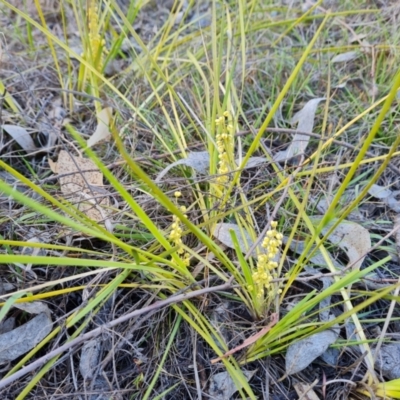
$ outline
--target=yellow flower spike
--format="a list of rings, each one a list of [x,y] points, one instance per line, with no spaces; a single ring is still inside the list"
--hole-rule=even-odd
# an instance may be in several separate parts
[[[182,193],[180,191],[176,191],[174,194],[175,197],[178,198],[182,196]]]
[[[190,254],[186,253],[185,253],[183,257],[183,261],[186,267],[187,265],[187,267],[190,266]]]
[[[232,134],[229,130],[225,124],[226,122],[226,118],[230,118],[230,113],[227,111],[225,111],[222,116],[218,117],[215,121],[216,125],[221,127],[219,132],[216,136],[216,146],[218,154],[218,160],[219,158],[217,173],[224,176],[218,176],[216,180],[218,186],[219,185],[226,184],[230,179],[227,174],[231,171],[230,164],[230,160],[234,159],[233,139]],[[220,190],[224,190],[221,187]]]
[[[89,44],[90,48],[89,53],[94,67],[99,71],[102,69],[103,56],[105,41],[101,36],[100,31],[97,2],[95,0],[91,0],[88,8],[88,12]]]
[[[215,124],[218,126],[223,124],[225,119],[223,118],[225,117],[220,117],[215,120]]]
[[[277,225],[277,221],[271,221],[271,229],[267,231],[262,243],[262,247],[265,249],[265,253],[258,255],[257,262],[257,267],[253,274],[253,280],[257,298],[262,298],[266,295],[266,302],[262,303],[264,308],[265,304],[269,304],[278,291],[277,287],[273,285],[272,280],[277,277],[276,268],[278,267],[278,263],[274,260],[278,253],[279,247],[282,243],[283,235],[276,230]]]

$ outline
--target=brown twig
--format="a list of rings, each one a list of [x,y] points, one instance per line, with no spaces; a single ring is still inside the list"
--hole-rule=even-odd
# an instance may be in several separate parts
[[[160,300],[149,306],[132,312],[122,316],[80,336],[51,351],[47,354],[28,365],[22,368],[18,371],[10,376],[0,380],[0,389],[4,388],[8,385],[46,363],[56,356],[83,342],[98,336],[104,332],[130,319],[152,311],[156,309],[160,309],[168,305],[183,301],[212,292],[225,290],[231,288],[233,277],[227,282],[218,286],[205,288],[187,293],[174,295],[164,300]]]
[[[223,355],[222,356],[215,359],[211,360],[211,364],[214,364],[244,348],[249,346],[254,343],[260,338],[266,334],[278,321],[278,314],[274,312],[271,316],[271,320],[269,324],[261,329],[260,331],[255,334],[244,340],[242,344],[228,351]]]

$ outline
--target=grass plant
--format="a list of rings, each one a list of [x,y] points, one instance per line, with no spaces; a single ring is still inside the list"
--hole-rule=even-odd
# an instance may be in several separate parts
[[[15,304],[45,301],[52,313],[53,330],[25,355],[9,363],[0,382],[2,398],[41,398],[73,393],[89,396],[97,390],[122,399],[184,399],[208,395],[210,382],[218,372],[226,371],[237,390],[234,398],[252,399],[269,398],[276,389],[288,397],[294,382],[284,372],[284,357],[291,344],[340,325],[342,339],[331,346],[341,350],[340,365],[354,365],[342,380],[339,366],[329,369],[331,385],[321,376],[315,390],[326,398],[400,398],[400,380],[384,377],[375,363],[374,348],[384,340],[372,333],[372,325],[394,332],[398,324],[399,312],[389,306],[398,302],[398,273],[391,270],[396,251],[389,232],[396,234],[386,208],[369,196],[374,183],[400,190],[392,171],[398,165],[400,137],[398,133],[399,33],[390,27],[391,7],[375,9],[361,1],[337,1],[326,11],[321,0],[304,10],[301,5],[250,0],[196,2],[176,0],[168,6],[162,2],[102,0],[21,3],[0,0],[3,17],[11,20],[4,50],[6,70],[0,76],[3,112],[2,123],[29,128],[38,151],[26,151],[18,140],[3,144],[0,162],[0,238],[2,270],[0,282],[12,284],[13,289],[1,293],[0,321],[11,314],[23,321]],[[104,179],[102,196],[87,181],[81,191],[91,194],[79,203],[63,193],[63,164],[55,175],[49,168],[61,151],[90,160]],[[329,239],[345,220],[354,220],[355,211],[365,215],[373,208],[371,215],[356,221],[369,230],[373,245],[353,264]],[[293,142],[289,119],[312,98],[325,98],[309,122],[313,134],[304,153],[286,162],[277,161],[276,154]],[[95,377],[90,383],[78,375],[82,337],[116,319],[106,333],[93,335],[102,347],[102,357],[96,362]],[[87,140],[102,122],[99,115],[106,106],[114,109],[107,139],[88,148]],[[58,98],[65,113],[61,128],[57,130],[44,97]],[[56,140],[50,149],[43,147],[44,123],[51,123]],[[104,218],[95,221],[80,203],[92,205]],[[333,318],[323,320],[319,306],[326,300]],[[333,55],[355,52],[346,62],[331,63]],[[312,366],[295,376],[311,384]],[[142,308],[149,312],[128,321],[122,317]],[[235,226],[225,238],[219,237],[219,229],[228,223]],[[174,167],[159,181],[156,177],[173,162],[187,159]],[[384,271],[392,273],[375,286],[367,285]],[[195,151],[204,154],[194,165],[187,161]],[[228,353],[253,336],[255,340],[239,351]],[[351,325],[357,333],[350,340],[343,331]],[[304,248],[297,254],[291,246],[304,239]],[[317,198],[328,199],[322,216]],[[325,265],[313,265],[314,255],[320,254]],[[322,277],[331,279],[330,285],[321,287]],[[105,321],[101,319],[109,304],[112,308]],[[107,376],[107,382],[98,387],[100,376]],[[18,48],[12,41],[25,35]],[[265,372],[272,383],[265,387]],[[248,371],[257,371],[250,381]],[[310,267],[319,268],[313,276]]]

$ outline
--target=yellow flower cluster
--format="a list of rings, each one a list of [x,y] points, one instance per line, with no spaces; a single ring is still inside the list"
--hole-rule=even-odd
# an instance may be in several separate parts
[[[182,234],[183,232],[180,220],[175,214],[173,217],[173,222],[171,226],[171,230],[169,235],[169,239],[174,245],[178,247],[177,253],[183,256],[183,260],[184,264],[188,266],[190,263],[190,255],[184,252],[182,238]],[[182,196],[181,192],[177,191],[174,194],[175,198],[177,199]],[[180,208],[183,213],[186,213],[187,210],[185,206],[181,206]]]
[[[182,235],[182,229],[180,225],[180,221],[177,216],[173,215],[173,222],[171,226],[171,233],[170,231],[169,237],[170,241],[174,243],[178,248],[178,254],[184,253],[183,252],[182,245],[183,245],[181,237]]]
[[[97,0],[91,0],[88,9],[88,17],[89,39],[89,56],[93,66],[98,70],[102,69],[103,54],[105,43],[100,34],[100,30],[98,22],[98,13]]]
[[[233,125],[229,122],[230,118],[230,115],[228,111],[225,111],[222,117],[217,118],[215,122],[217,127],[220,128],[219,132],[216,136],[216,141],[219,161],[218,166],[218,174],[220,175],[217,179],[218,184],[223,184],[227,183],[229,179],[227,174],[229,171],[229,164],[233,157]],[[226,123],[228,119],[228,124]]]
[[[277,255],[282,242],[283,235],[276,230],[277,225],[277,221],[271,221],[271,230],[268,230],[261,246],[265,249],[265,253],[258,255],[257,267],[253,274],[253,281],[257,291],[257,296],[261,298],[264,297],[265,290],[273,295],[272,281],[276,275],[273,271],[278,267],[278,263],[274,260]]]

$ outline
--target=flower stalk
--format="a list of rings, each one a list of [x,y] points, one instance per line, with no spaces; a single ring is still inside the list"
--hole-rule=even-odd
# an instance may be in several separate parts
[[[269,310],[270,306],[276,295],[282,292],[278,285],[272,281],[277,278],[277,272],[278,264],[277,260],[279,253],[279,249],[282,244],[283,235],[277,231],[277,221],[271,221],[271,229],[267,231],[264,239],[262,243],[262,247],[266,251],[258,255],[256,267],[252,274],[253,284],[249,287],[256,295],[255,303],[256,303],[257,314],[262,315],[264,310]]]

